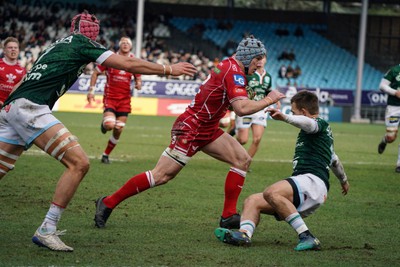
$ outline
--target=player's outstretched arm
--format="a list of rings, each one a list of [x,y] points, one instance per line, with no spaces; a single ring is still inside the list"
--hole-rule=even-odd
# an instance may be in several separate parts
[[[285,95],[276,90],[272,90],[266,97],[258,101],[247,99],[242,99],[235,101],[231,104],[233,108],[235,113],[239,116],[243,116],[247,115],[252,114],[259,111],[264,109],[269,106],[274,104],[280,100],[281,99],[285,97]]]
[[[337,177],[340,182],[342,189],[342,194],[345,195],[348,193],[349,188],[349,184],[347,176],[344,170],[344,168],[338,156],[334,153],[332,158],[332,162],[330,167],[335,176]]]
[[[302,115],[287,115],[282,113],[279,109],[273,108],[268,108],[265,112],[269,112],[271,117],[276,120],[279,120],[284,121],[294,126],[303,130],[307,133],[316,133],[318,130],[318,123],[312,118]]]
[[[170,65],[163,65],[143,60],[138,58],[126,57],[114,54],[108,58],[104,61],[102,65],[113,68],[120,69],[127,71],[134,74],[160,75],[172,75],[176,76],[185,75],[193,76],[197,71],[196,67],[189,63],[185,62],[180,62],[176,64]]]

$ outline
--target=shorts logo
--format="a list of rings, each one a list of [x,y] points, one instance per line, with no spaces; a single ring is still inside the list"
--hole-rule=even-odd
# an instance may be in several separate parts
[[[238,74],[234,74],[233,76],[234,80],[234,82],[236,85],[240,85],[244,86],[245,84],[245,80],[243,76]]]

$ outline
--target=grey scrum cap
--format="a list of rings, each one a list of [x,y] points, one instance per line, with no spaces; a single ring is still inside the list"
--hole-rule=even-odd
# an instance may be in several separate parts
[[[245,68],[248,68],[252,59],[260,55],[266,55],[267,53],[265,48],[262,42],[253,36],[249,36],[251,37],[244,38],[239,44],[236,51],[236,59],[242,62]]]

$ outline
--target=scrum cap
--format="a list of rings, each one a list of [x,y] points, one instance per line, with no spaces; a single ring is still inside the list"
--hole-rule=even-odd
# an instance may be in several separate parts
[[[241,61],[246,69],[248,68],[253,58],[254,58],[260,55],[265,55],[265,57],[267,53],[263,43],[252,35],[248,37],[243,39],[239,44],[236,51],[236,56],[235,56],[237,60]]]
[[[85,11],[73,17],[71,24],[70,32],[73,33],[79,33],[95,41],[99,33],[99,31],[100,25],[99,27],[100,22],[93,14],[89,14],[87,10],[83,10]]]

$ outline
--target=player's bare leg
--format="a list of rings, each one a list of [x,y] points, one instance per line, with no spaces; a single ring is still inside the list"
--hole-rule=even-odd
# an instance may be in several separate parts
[[[73,248],[66,245],[60,240],[58,236],[64,234],[65,231],[57,231],[57,225],[63,212],[74,195],[81,181],[89,169],[89,161],[85,153],[78,143],[76,138],[61,124],[56,124],[47,130],[37,138],[34,142],[38,147],[45,151],[50,155],[59,160],[66,168],[66,169],[58,181],[50,208],[42,224],[35,233],[32,239],[37,245],[46,247],[52,250],[61,251],[73,251]]]
[[[203,152],[219,160],[228,163],[231,167],[226,177],[225,186],[225,193],[224,206],[220,222],[220,226],[226,228],[239,228],[240,218],[237,209],[237,201],[242,190],[249,165],[250,165],[251,159],[246,150],[231,136],[227,133],[223,133],[220,137],[202,149]]]
[[[95,226],[99,228],[104,228],[109,217],[113,209],[120,203],[126,199],[142,192],[150,188],[167,183],[168,181],[172,179],[180,172],[184,165],[180,164],[174,159],[167,155],[164,152],[159,159],[154,169],[138,174],[129,179],[125,184],[110,196],[99,198],[96,202]]]
[[[253,158],[258,150],[260,144],[265,128],[264,126],[255,124],[252,124],[251,129],[252,127],[252,142],[248,150],[248,152],[251,158]]]
[[[110,164],[109,156],[118,143],[124,127],[125,127],[127,119],[127,116],[119,116],[113,121],[108,123],[107,126],[108,127],[114,126],[112,130],[112,134],[111,134],[106,147],[102,155],[101,163]],[[110,117],[109,114],[108,117]]]

